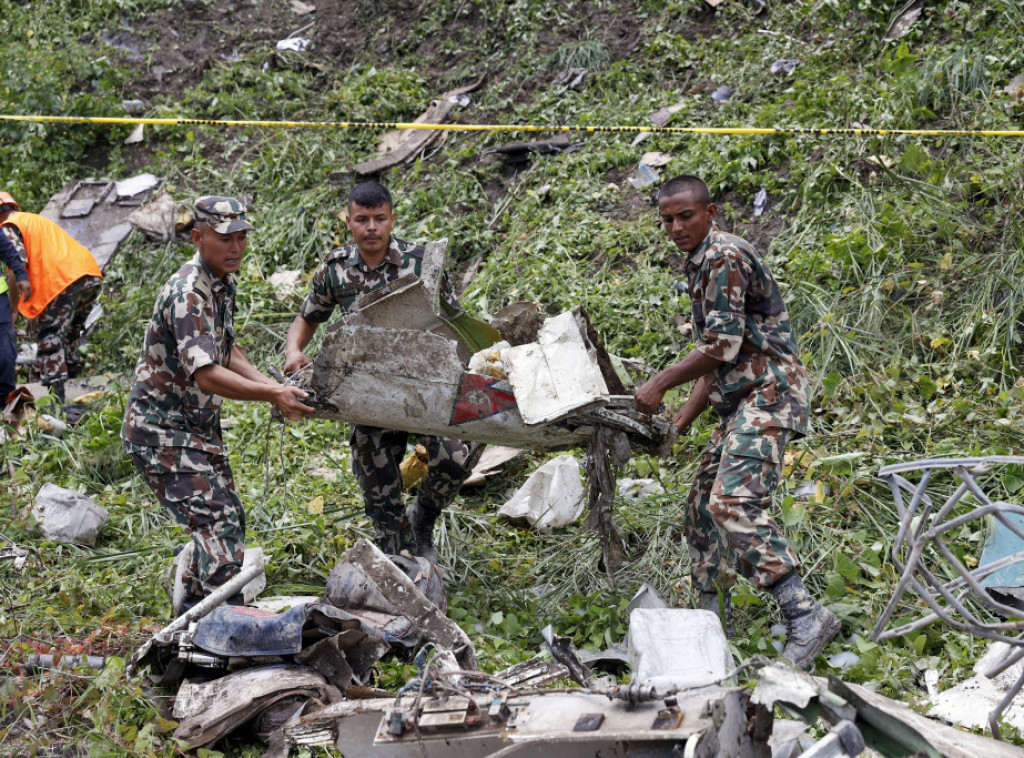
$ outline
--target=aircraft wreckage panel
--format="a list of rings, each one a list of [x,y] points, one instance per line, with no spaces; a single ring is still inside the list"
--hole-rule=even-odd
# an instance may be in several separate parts
[[[547,425],[528,426],[522,419],[511,386],[500,379],[466,372],[457,352],[456,343],[437,334],[411,330],[384,329],[367,326],[343,326],[327,335],[314,363],[310,388],[316,392],[317,417],[493,444],[544,448],[576,445],[589,439],[590,428],[575,430]]]

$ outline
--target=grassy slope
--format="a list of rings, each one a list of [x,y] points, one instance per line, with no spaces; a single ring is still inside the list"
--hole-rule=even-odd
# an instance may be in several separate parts
[[[779,492],[781,515],[806,563],[810,583],[844,619],[844,635],[827,652],[859,651],[862,661],[845,675],[901,697],[918,690],[922,670],[938,667],[945,683],[964,677],[980,648],[974,640],[937,627],[899,642],[875,647],[866,636],[896,581],[887,557],[896,521],[889,495],[872,478],[880,464],[926,456],[1004,453],[1020,451],[1019,323],[1024,163],[1019,140],[965,137],[654,136],[632,148],[633,134],[576,135],[577,151],[536,161],[515,177],[484,156],[495,144],[538,135],[453,133],[433,156],[387,178],[397,194],[402,237],[452,237],[460,265],[481,254],[487,262],[462,299],[480,315],[518,299],[539,299],[551,312],[583,302],[612,350],[662,367],[687,349],[671,318],[688,305],[670,285],[680,277],[680,260],[660,236],[653,210],[625,180],[646,149],[674,156],[662,175],[690,171],[705,175],[721,203],[723,224],[761,243],[783,283],[815,384],[814,427]],[[778,4],[768,16],[753,16],[743,2],[727,2],[712,16],[697,2],[600,2],[589,4],[592,29],[577,20],[582,5],[477,0],[433,3],[376,62],[364,54],[317,59],[322,71],[257,44],[206,68],[199,86],[151,100],[149,115],[218,118],[412,120],[438,92],[489,72],[489,80],[457,118],[464,123],[643,124],[655,108],[681,102],[671,126],[848,126],[1019,129],[1023,106],[1001,90],[1023,67],[1024,11],[1008,0],[978,8],[956,1],[936,3],[901,42],[882,42],[892,5],[868,0]],[[280,358],[281,338],[300,300],[277,300],[264,279],[280,267],[310,270],[344,231],[331,214],[343,197],[324,177],[371,155],[376,133],[151,128],[143,156],[119,144],[128,129],[6,124],[0,126],[5,185],[31,209],[68,181],[144,168],[167,178],[182,199],[210,190],[255,194],[257,235],[242,273],[239,335],[261,365]],[[631,552],[612,589],[598,566],[595,536],[575,528],[542,537],[493,518],[494,509],[544,456],[527,456],[484,490],[467,493],[445,518],[440,552],[451,568],[450,607],[494,669],[533,653],[545,622],[591,646],[621,638],[625,602],[640,581],[650,581],[674,603],[688,602],[687,569],[679,506],[710,418],[685,440],[673,461],[636,460],[625,475],[656,475],[669,493],[640,502],[616,502]],[[121,455],[117,437],[124,396],[115,394],[62,442],[32,430],[4,450],[16,471],[3,481],[0,502],[29,503],[40,480],[80,488],[111,510],[112,520],[94,551],[40,541],[20,517],[3,527],[6,537],[37,549],[42,560],[21,573],[0,562],[0,637],[16,643],[2,655],[5,667],[23,658],[30,643],[89,637],[125,654],[145,623],[166,613],[159,572],[178,536]],[[277,431],[264,408],[229,402],[231,460],[250,515],[250,540],[269,552],[271,591],[316,590],[347,546],[368,529],[348,467],[344,430],[322,421]],[[137,72],[93,40],[117,18],[127,23],[170,6],[155,0],[66,2],[19,5],[0,27],[7,44],[1,63],[3,112],[118,115]],[[26,738],[22,722],[0,740],[30,747],[73,735],[113,754],[173,752],[138,692],[107,677],[54,684],[47,676],[0,683],[0,731],[33,717],[42,728]],[[187,252],[132,237],[107,273],[105,317],[90,346],[95,371],[130,372],[155,291]],[[739,656],[771,650],[772,608],[741,589]],[[594,9],[635,29],[638,42],[624,59]],[[559,70],[576,64],[592,70],[583,91],[560,92],[548,84]],[[1024,484],[1024,471],[1008,471],[993,485],[1012,497]],[[801,58],[792,75],[769,75],[767,66],[777,58]],[[954,549],[976,555],[984,535],[964,532]],[[794,491],[805,480],[823,485],[821,498],[796,498]],[[751,200],[761,187],[769,193],[768,211],[755,220]],[[714,103],[709,94],[722,83],[737,91],[729,104]],[[394,26],[367,23],[368,49]],[[391,663],[382,683],[396,684],[409,670]],[[338,470],[333,481],[309,473],[315,465]]]

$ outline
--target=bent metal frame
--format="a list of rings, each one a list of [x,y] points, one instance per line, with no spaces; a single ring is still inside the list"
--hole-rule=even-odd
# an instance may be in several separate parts
[[[904,635],[940,620],[955,629],[1009,645],[1007,655],[984,675],[992,678],[1024,658],[1024,620],[1002,620],[1021,617],[1021,609],[998,602],[981,583],[984,579],[999,570],[1024,561],[1024,549],[973,569],[965,565],[944,540],[959,533],[964,526],[991,518],[1018,537],[1024,547],[1024,527],[1010,516],[1024,516],[1024,506],[990,499],[977,480],[1001,465],[1024,465],[1024,456],[990,456],[978,458],[937,458],[884,466],[877,474],[890,485],[901,522],[892,549],[892,560],[901,577],[890,600],[872,631],[872,640],[883,641]],[[913,590],[932,611],[915,620],[892,629],[886,629],[908,589]],[[956,488],[940,506],[926,492],[936,471],[950,471],[959,479]],[[1003,699],[989,715],[989,724],[993,737],[1001,739],[998,723],[1003,712],[1024,686],[1023,672]],[[965,496],[972,496],[980,504],[965,511],[970,504],[961,502]],[[916,485],[902,475],[920,471]]]

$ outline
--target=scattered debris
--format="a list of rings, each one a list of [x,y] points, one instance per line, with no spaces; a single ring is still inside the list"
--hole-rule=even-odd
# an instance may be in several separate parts
[[[128,179],[115,182],[116,191],[119,199],[128,198],[132,198],[145,192],[147,193],[159,186],[162,181],[154,175],[149,173],[144,173],[135,176]]]
[[[754,217],[760,217],[765,209],[768,197],[766,190],[762,188],[756,195],[754,201]]]
[[[655,688],[658,692],[669,692],[723,682],[734,665],[721,621],[716,613],[704,610],[673,608],[636,608],[630,614],[628,642],[629,658],[633,673],[633,682]]]
[[[1020,100],[1024,100],[1024,74],[1018,74],[1010,80],[1004,88],[1004,92],[1012,97],[1012,99]]]
[[[296,37],[280,40],[276,44],[276,49],[280,51],[290,50],[296,52],[304,52],[312,42],[308,38]]]
[[[1024,549],[1005,555],[970,569],[947,547],[946,540],[960,534],[964,528],[980,527],[990,520],[997,522],[1015,537],[1018,548],[1024,548],[1024,530],[1019,517],[1024,515],[1024,506],[990,500],[977,480],[997,466],[1024,464],[1024,456],[991,456],[982,458],[938,458],[892,465],[881,468],[878,475],[889,484],[901,521],[892,550],[893,563],[901,578],[889,602],[876,623],[871,636],[876,641],[891,639],[915,631],[940,620],[954,629],[1011,645],[1014,653],[984,673],[991,679],[1024,658],[1024,624],[1014,595],[985,587],[986,579],[998,571],[1024,563]],[[887,629],[908,590],[914,590],[931,612],[893,629]],[[1023,668],[1016,680],[990,714],[988,723],[994,738],[1000,739],[999,722],[1001,715],[1024,685]],[[944,472],[952,473],[960,483],[952,494],[940,501],[933,501],[928,491],[932,476]],[[956,508],[968,493],[980,504],[966,513]],[[915,485],[902,474],[919,471],[922,475]],[[910,503],[905,502],[904,493],[911,493]],[[988,612],[983,615],[974,609],[979,607]]]
[[[294,12],[299,15],[304,15],[316,12],[315,5],[304,2],[301,0],[289,0],[289,5]]]
[[[414,448],[400,464],[400,471],[403,490],[409,490],[414,487],[425,478],[428,472],[428,464],[429,457],[427,449],[422,445],[417,444]]]
[[[623,478],[618,480],[617,485],[617,490],[619,495],[633,499],[643,498],[652,495],[665,494],[665,489],[661,484],[653,479],[647,478],[634,479],[628,478]]]
[[[499,510],[497,514],[513,519],[524,519],[538,531],[545,531],[567,525],[579,519],[584,509],[584,494],[579,465],[574,457],[566,454],[557,456],[539,467]]]
[[[660,179],[660,175],[655,168],[642,162],[638,164],[637,171],[633,176],[627,178],[628,183],[636,189],[639,190],[657,183]]]
[[[712,99],[719,102],[725,102],[731,99],[734,93],[734,89],[728,85],[721,85],[711,95]]]
[[[122,100],[122,106],[125,112],[129,115],[135,115],[144,112],[145,108],[145,105],[143,101],[138,99],[132,99],[130,100]]]
[[[43,536],[60,542],[94,546],[99,532],[109,519],[109,512],[86,495],[45,482],[39,490],[33,503],[31,511]]]
[[[570,68],[560,72],[552,82],[552,86],[555,87],[558,93],[563,93],[569,90],[580,90],[584,88],[588,72],[587,68]]]
[[[667,164],[673,159],[670,155],[662,152],[658,152],[647,152],[643,154],[640,160],[641,164],[656,168]]]
[[[627,615],[631,616],[633,610],[638,608],[651,609],[664,609],[669,608],[668,604],[658,593],[652,586],[645,582],[641,585],[632,598],[626,609]]]
[[[1003,665],[1016,648],[1003,642],[993,642],[984,656],[976,662],[973,668],[977,675],[948,689],[930,696],[933,705],[928,711],[929,716],[942,719],[971,729],[983,729],[989,722],[990,714],[998,708],[1003,701],[1009,699],[1000,719],[1020,731],[1024,729],[1024,703],[1013,703],[1012,687],[1024,677],[1024,661],[1019,660],[1004,669]],[[992,673],[997,670],[1001,673]]]
[[[274,290],[274,295],[279,299],[284,299],[298,293],[304,275],[302,270],[291,270],[279,269],[268,278],[268,282]]]
[[[67,184],[51,198],[39,214],[55,222],[92,253],[101,269],[105,268],[121,243],[131,231],[132,227],[127,217],[148,199],[153,190],[149,173],[121,181],[74,181]],[[136,195],[121,194],[118,185],[128,189],[137,188]]]
[[[923,0],[908,0],[896,13],[882,38],[883,41],[892,41],[900,39],[907,34],[923,12],[924,6]]]
[[[167,191],[162,191],[153,200],[134,210],[127,217],[128,222],[135,228],[142,232],[149,238],[156,241],[167,242],[174,238],[177,232],[177,221],[180,205]]]
[[[567,134],[562,133],[550,139],[530,142],[518,142],[502,145],[486,152],[485,155],[498,154],[508,165],[518,169],[526,166],[530,159],[530,155],[535,153],[539,155],[554,155],[573,151],[580,145],[576,143],[571,143]]]
[[[772,74],[783,73],[790,73],[801,63],[801,59],[780,59],[773,62],[770,67],[770,71]]]
[[[382,136],[379,151],[385,153],[382,156],[356,165],[354,169],[357,174],[365,176],[377,174],[388,168],[412,161],[430,146],[442,138],[445,133],[441,130],[413,129],[391,131]],[[439,99],[432,102],[425,112],[415,119],[413,123],[422,123],[437,124],[444,123],[451,111],[462,103],[468,104],[468,100],[461,100],[459,96],[475,90],[484,82],[484,76],[472,83],[445,93]]]
[[[129,136],[124,139],[123,144],[129,145],[139,143],[144,140],[144,134],[145,124],[140,123],[136,124]]]
[[[650,114],[649,118],[656,126],[661,127],[666,126],[674,114],[685,108],[687,102],[683,101],[670,106],[666,106],[662,107]]]
[[[487,478],[495,475],[500,472],[502,466],[524,452],[519,448],[498,445],[486,447],[470,475],[463,483],[463,487],[483,484]]]

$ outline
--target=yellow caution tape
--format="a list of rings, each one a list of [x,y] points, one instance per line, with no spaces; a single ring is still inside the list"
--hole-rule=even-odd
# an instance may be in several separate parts
[[[670,127],[625,125],[617,126],[547,125],[523,124],[438,124],[403,122],[286,121],[189,119],[179,118],[81,117],[75,116],[13,115],[0,114],[0,121],[100,124],[241,127],[369,129],[380,130],[427,130],[495,132],[569,132],[592,133],[634,133],[752,135],[871,136],[899,135],[948,137],[953,136],[1024,137],[1024,130],[886,129],[854,128],[750,127]]]

